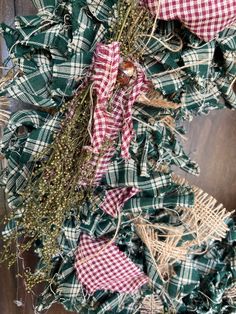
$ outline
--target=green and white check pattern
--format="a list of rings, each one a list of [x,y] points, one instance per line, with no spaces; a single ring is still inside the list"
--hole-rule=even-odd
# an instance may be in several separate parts
[[[192,34],[186,29],[180,29],[179,22],[166,22],[160,21],[157,28],[155,35],[151,40],[146,39],[142,41],[147,43],[146,56],[144,63],[148,76],[152,81],[156,89],[169,98],[183,105],[185,111],[191,114],[204,114],[213,109],[220,109],[226,106],[235,108],[236,100],[236,96],[231,85],[236,73],[235,59],[236,53],[236,31],[235,27],[226,29],[220,33],[218,38],[207,43],[202,41]],[[172,52],[171,49],[176,51],[176,32],[181,38],[186,40],[184,46],[177,52]],[[140,47],[145,46],[140,40]],[[169,40],[172,35],[173,39]],[[177,46],[180,47],[180,42]]]
[[[8,203],[11,208],[17,207],[20,203],[21,198],[20,195],[22,191],[24,191],[34,165],[37,159],[40,159],[40,154],[49,146],[53,139],[53,135],[59,131],[61,119],[59,114],[52,116],[46,113],[39,111],[27,110],[23,110],[12,114],[12,115],[6,128],[5,128],[1,146],[1,151],[5,156],[7,160],[7,167],[2,175],[2,181],[5,186],[5,191],[8,196]]]
[[[1,25],[0,29],[3,33],[12,58],[23,74],[20,75],[9,84],[2,93],[7,93],[12,97],[27,103],[43,107],[60,107],[65,101],[67,97],[73,96],[76,87],[81,79],[85,77],[92,60],[92,52],[95,47],[96,42],[104,40],[108,28],[113,14],[113,5],[117,2],[114,0],[92,1],[33,1],[39,11],[37,16],[21,17],[16,17],[16,29],[11,28],[3,24]]]

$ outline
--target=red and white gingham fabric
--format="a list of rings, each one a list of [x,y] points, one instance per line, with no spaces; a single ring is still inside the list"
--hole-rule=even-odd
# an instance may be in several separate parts
[[[91,78],[93,82],[93,88],[96,93],[97,101],[94,112],[93,119],[93,136],[91,144],[94,152],[98,153],[100,149],[104,143],[106,138],[109,137],[110,131],[109,127],[111,115],[107,108],[108,102],[112,95],[115,85],[117,77],[120,60],[120,50],[118,42],[114,42],[108,45],[99,43],[97,44],[94,56],[93,65],[93,74]]]
[[[79,282],[84,286],[87,292],[92,294],[98,290],[102,290],[123,293],[131,293],[135,292],[148,281],[147,276],[114,244],[110,244],[107,248],[99,254],[98,253],[107,243],[108,239],[93,239],[87,234],[83,233],[80,237],[80,243],[75,256],[75,267]]]
[[[185,25],[187,27],[200,38],[206,41],[209,41],[215,38],[219,32],[236,22],[236,0],[141,0],[141,4],[146,6],[154,16],[158,16],[159,19],[168,20],[180,19]]]
[[[136,77],[130,81],[127,86],[120,88],[115,91],[115,85],[117,78],[119,65],[121,60],[120,55],[119,42],[114,42],[108,45],[99,43],[97,44],[93,62],[93,74],[91,78],[93,84],[93,88],[97,97],[97,101],[94,109],[93,120],[92,137],[90,150],[94,153],[94,157],[90,164],[96,167],[95,182],[97,185],[100,181],[102,176],[107,170],[110,160],[114,154],[115,150],[115,144],[118,139],[120,132],[122,137],[121,150],[121,158],[129,159],[129,148],[133,135],[132,112],[132,105],[140,94],[147,90],[147,81],[144,72],[138,64],[136,66]],[[104,145],[108,147],[104,151]]]
[[[102,203],[99,207],[104,211],[110,215],[114,217],[116,217],[118,213],[122,208],[125,202],[135,195],[139,192],[139,189],[138,189],[134,187],[126,187],[124,188],[116,188],[106,191],[106,194],[104,199]]]

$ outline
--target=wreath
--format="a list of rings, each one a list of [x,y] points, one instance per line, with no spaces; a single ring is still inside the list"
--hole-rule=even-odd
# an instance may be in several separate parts
[[[235,77],[236,69],[236,0],[206,2],[196,5],[194,0],[179,1],[167,0],[32,0],[38,11],[37,16],[16,16],[14,29],[2,23],[0,29],[6,41],[10,57],[5,62],[5,67],[11,59],[13,64],[0,82],[1,122],[5,124],[1,145],[1,153],[7,164],[0,177],[5,190],[9,210],[3,222],[1,262],[7,262],[9,267],[24,257],[24,253],[33,247],[39,261],[35,270],[25,268],[23,274],[27,290],[31,291],[42,282],[45,288],[38,298],[35,313],[45,311],[55,302],[62,303],[68,311],[93,314],[118,313],[234,313],[236,306],[236,229],[234,217],[214,198],[174,173],[173,165],[193,175],[199,175],[199,167],[184,151],[181,141],[185,133],[184,125],[196,115],[205,114],[214,109],[236,109]],[[7,108],[9,97],[31,104],[31,109],[21,110],[10,114]]]

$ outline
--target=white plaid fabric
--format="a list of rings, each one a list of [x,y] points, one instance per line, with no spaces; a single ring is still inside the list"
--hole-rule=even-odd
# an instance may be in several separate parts
[[[138,193],[140,190],[136,188],[132,187],[127,187],[123,188],[116,188],[109,190],[106,191],[106,193],[105,198],[100,206],[100,208],[110,215],[114,217],[116,217],[118,212],[121,210],[125,202]]]
[[[147,7],[153,15],[158,15],[159,18],[165,20],[173,20],[178,19],[182,21],[186,27],[187,27],[194,33],[203,40],[208,41],[216,37],[219,32],[223,30],[227,27],[236,22],[236,0],[185,0],[142,0],[141,3]],[[160,1],[160,8],[158,2]]]
[[[149,280],[143,272],[122,252],[118,248],[115,244],[111,244],[100,253],[97,253],[106,245],[109,240],[105,239],[93,239],[86,234],[82,234],[80,238],[80,242],[75,259],[75,266],[78,278],[79,281],[84,285],[87,292],[92,293],[99,290],[107,290],[112,292],[127,293],[131,293],[136,291]]]

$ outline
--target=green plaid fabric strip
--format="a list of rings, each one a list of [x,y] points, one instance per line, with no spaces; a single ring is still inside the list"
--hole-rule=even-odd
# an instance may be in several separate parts
[[[228,247],[226,239],[221,242],[216,241],[209,246],[205,254],[198,256],[189,256],[186,262],[178,263],[174,267],[175,274],[168,283],[168,293],[174,300],[178,300],[178,304],[176,306],[180,313],[184,313],[197,308],[197,313],[205,313],[206,308],[213,313],[221,313],[222,306],[224,306],[225,299],[223,297],[226,286],[230,286],[232,282],[235,282],[235,275],[233,272],[232,260],[235,264],[236,256],[236,248]],[[226,308],[229,309],[229,303]]]
[[[217,37],[217,42],[220,46],[221,48],[224,52],[228,50],[231,51],[235,51],[236,47],[236,42],[235,29],[233,26],[232,28],[228,28],[224,30],[220,33],[218,39]]]
[[[99,21],[104,22],[108,22],[114,16],[114,12],[115,6],[117,2],[116,0],[87,0],[88,8],[92,15],[94,15]]]
[[[134,127],[136,135],[131,147],[136,156],[139,155],[140,147],[142,147],[142,154],[139,158],[141,173],[146,174],[151,166],[149,161],[151,160],[158,166],[165,165],[172,166],[174,165],[182,169],[187,172],[198,175],[200,171],[198,165],[187,156],[179,140],[175,137],[173,135],[172,131],[163,123],[161,123],[161,119],[167,115],[173,116],[175,119],[175,113],[165,110],[165,112],[154,108],[148,107],[135,106],[133,110],[134,121]],[[136,116],[139,120],[134,120]]]
[[[46,149],[53,139],[53,134],[59,131],[61,119],[59,114],[52,116],[46,113],[32,110],[25,110],[14,113],[11,117],[7,126],[4,131],[1,146],[1,153],[5,155],[8,163],[8,167],[5,170],[2,180],[5,186],[5,190],[8,196],[8,200],[9,206],[13,208],[18,205],[20,199],[19,194],[25,187],[31,174],[32,168],[38,158],[40,153]]]
[[[191,86],[189,85],[186,89],[186,91],[182,94],[181,101],[186,105],[184,105],[187,110],[192,111],[190,110],[196,111],[197,109],[198,114],[206,114],[210,111],[208,110],[216,109],[220,109],[224,108],[224,103],[220,103],[220,96],[219,89],[213,84],[209,84],[208,88],[210,88],[211,89],[207,90],[203,87],[204,88],[196,88],[195,86]]]
[[[228,106],[231,108],[233,108],[235,107],[236,99],[236,95],[232,88],[231,87],[231,81],[226,79],[220,78],[222,79],[219,79],[217,83],[218,83],[218,87],[219,89],[222,93],[223,94]]]
[[[186,76],[181,73],[170,73],[170,74],[163,72],[163,74],[161,74],[155,77],[155,75],[151,77],[151,79],[154,85],[155,89],[159,90],[163,95],[169,95],[173,93],[177,92],[182,88],[184,84],[184,80],[186,79]]]
[[[142,298],[138,295],[122,295],[116,294],[111,297],[100,307],[98,311],[94,312],[99,314],[114,313],[127,314],[138,313],[140,312],[137,312],[139,308],[139,302],[141,302]]]
[[[143,213],[147,213],[151,214],[151,213],[155,212],[156,209],[167,208],[174,208],[178,206],[182,206],[184,207],[188,206],[192,206],[194,202],[194,195],[190,188],[189,192],[185,189],[182,191],[178,189],[177,189],[168,195],[168,193],[162,196],[158,197],[146,197],[137,195],[131,199],[127,201],[124,207],[124,210],[128,212],[136,213],[137,214],[142,212]]]
[[[236,240],[236,226],[235,226],[233,221],[232,220],[228,222],[228,224],[230,227],[230,231],[228,233],[227,237],[227,241],[231,244],[233,244]]]
[[[204,78],[208,79],[210,73],[215,51],[215,45],[216,45],[214,41],[210,41],[212,42],[206,43],[204,44],[199,47],[188,48],[182,53],[182,57],[185,66],[190,66],[186,68],[186,72],[191,74],[192,75],[196,76],[196,79]]]
[[[226,51],[224,54],[224,67],[225,71],[231,75],[232,75],[232,79],[236,74],[236,63],[235,65],[236,52],[234,51]]]
[[[59,246],[62,251],[64,254],[68,254],[72,252],[75,248],[76,249],[79,237],[81,232],[80,225],[77,220],[75,215],[71,214],[71,217],[65,220],[63,225],[61,231],[60,235],[58,239]]]
[[[87,211],[83,211],[82,215],[83,218],[80,226],[80,230],[85,232],[89,234],[90,236],[94,237],[98,237],[115,232],[117,225],[117,220],[111,219],[111,217],[105,214],[100,210],[98,210],[95,212],[91,212],[91,208],[89,205]],[[84,213],[85,216],[83,216]]]
[[[189,293],[199,284],[199,279],[200,281],[199,275],[197,269],[193,267],[193,265],[191,261],[187,260],[188,261],[183,262],[179,265],[176,265],[174,268],[175,274],[170,280],[168,283],[168,293],[170,297],[174,299],[181,300],[185,295]]]
[[[53,303],[58,302],[62,303],[68,311],[75,311],[81,313],[82,308],[84,300],[81,284],[78,282],[73,264],[73,260],[70,258],[64,257],[64,261],[59,268],[55,277],[54,282],[54,288],[48,286],[43,292],[38,300],[38,304],[36,308],[39,312],[47,310]],[[55,263],[55,268],[60,262],[58,259]],[[55,284],[58,287],[55,291]]]
[[[157,27],[156,31],[152,39],[146,42],[147,46],[144,61],[144,65],[148,75],[156,89],[168,98],[172,99],[172,94],[177,93],[181,88],[183,96],[179,95],[175,101],[182,103],[186,111],[192,114],[206,113],[213,109],[220,109],[226,106],[235,106],[235,95],[230,84],[235,76],[235,62],[236,32],[235,28],[229,28],[223,31],[217,39],[213,40],[208,43],[204,43],[185,29],[181,35],[182,38],[187,38],[186,45],[180,48],[178,52],[174,52],[177,44],[175,33],[179,33],[179,22],[164,22],[165,32],[163,32],[163,21],[159,21],[161,28]],[[222,84],[223,80],[226,86],[223,91]]]
[[[80,79],[85,77],[92,60],[92,49],[94,49],[96,42],[103,40],[113,15],[113,7],[116,1],[109,0],[99,1],[99,5],[93,1],[82,1],[78,2],[70,0],[71,1],[34,1],[35,6],[40,10],[36,16],[22,17],[16,18],[16,29],[10,28],[3,24],[0,26],[0,32],[2,31],[11,55],[15,61],[15,66],[19,66],[23,74],[10,83],[1,94],[8,94],[12,97],[21,101],[43,107],[58,107],[69,97],[73,95]],[[39,52],[44,59],[43,62],[38,62]]]
[[[39,11],[39,13],[47,11],[45,12],[52,12],[56,9],[55,8],[59,2],[58,0],[32,0],[32,1],[35,6]]]
[[[114,161],[111,163],[105,176],[102,183],[114,188],[124,186],[130,187],[129,186],[138,188],[142,191],[144,191],[145,195],[153,196],[157,196],[159,187],[169,186],[171,182],[171,178],[170,174],[158,173],[159,172],[151,174],[149,178],[138,176],[138,166],[132,158],[126,162],[122,160]]]

